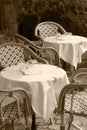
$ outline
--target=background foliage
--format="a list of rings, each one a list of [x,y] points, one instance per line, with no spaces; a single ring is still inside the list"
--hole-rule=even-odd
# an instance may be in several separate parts
[[[31,30],[30,27],[34,30],[34,28],[38,22],[49,20],[54,21],[60,24],[68,31],[72,32],[74,34],[80,35],[87,36],[87,0],[11,0],[14,1],[16,9],[17,9],[18,18],[19,30],[21,29],[19,28],[25,27],[28,23],[29,25],[29,20],[31,20],[29,28],[27,26],[26,28]],[[23,33],[24,30],[19,31]],[[34,24],[31,23],[35,22],[34,23]],[[27,24],[26,22],[27,20]]]

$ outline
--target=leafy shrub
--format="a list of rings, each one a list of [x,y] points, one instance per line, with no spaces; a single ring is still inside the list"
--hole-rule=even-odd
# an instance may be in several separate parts
[[[54,21],[60,24],[68,31],[72,32],[74,34],[80,35],[87,36],[86,29],[87,31],[87,0],[21,0],[20,5],[19,12],[19,17],[20,15],[19,19],[21,20],[23,15],[26,16],[24,15],[28,15],[30,14],[37,17],[38,21],[38,23],[42,21],[51,20],[49,21]],[[20,0],[17,0],[19,1],[20,1]]]

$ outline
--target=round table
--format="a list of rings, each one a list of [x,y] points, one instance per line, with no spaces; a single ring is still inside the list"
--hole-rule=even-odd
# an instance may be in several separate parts
[[[85,37],[75,35],[65,34],[67,35],[63,35],[57,36],[59,35],[48,37],[46,37],[42,40],[44,41],[43,44],[44,47],[50,47],[48,46],[53,47],[54,47],[58,53],[59,57],[65,61],[65,62],[69,63],[76,68],[78,63],[82,62],[81,61],[82,54],[84,54],[87,50],[87,38]]]
[[[56,66],[45,64],[29,64],[21,63],[23,64],[19,64],[16,66],[8,67],[1,71],[0,76],[0,89],[4,89],[7,90],[15,88],[20,87],[26,90],[31,94],[31,101],[32,107],[35,113],[41,117],[42,117],[46,120],[48,120],[51,116],[53,112],[53,111],[57,105],[58,96],[61,90],[65,85],[69,83],[69,81],[66,72],[62,69]]]

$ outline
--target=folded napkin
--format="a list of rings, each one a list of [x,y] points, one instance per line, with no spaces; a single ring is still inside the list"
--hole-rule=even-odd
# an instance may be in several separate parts
[[[26,65],[21,68],[20,67],[20,72],[21,70],[22,74],[26,75],[37,74],[41,73],[41,71],[38,67],[37,69],[37,65],[36,67],[35,64],[27,64],[29,63],[25,64]]]
[[[28,59],[27,63],[32,64],[37,64],[39,62],[37,60],[33,59],[29,60]]]
[[[71,32],[67,32],[63,34],[58,34],[56,35],[56,39],[61,40],[63,40],[67,38],[67,36],[69,36],[73,34]]]

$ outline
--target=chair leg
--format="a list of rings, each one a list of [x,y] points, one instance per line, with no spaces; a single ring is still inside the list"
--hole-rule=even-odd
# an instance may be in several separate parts
[[[14,120],[13,118],[11,122],[12,126],[12,130],[14,130]]]
[[[26,130],[30,130],[30,129],[29,126],[30,128],[29,123],[29,114],[27,108],[27,104],[26,106],[27,102],[25,98],[23,99],[24,101],[24,107],[25,105],[24,110],[24,116],[25,120]]]
[[[64,119],[64,113],[61,113],[61,119],[60,130],[65,130]]]
[[[32,115],[32,123],[31,130],[36,130],[37,129],[36,126],[35,113]]]
[[[72,113],[70,113],[68,119],[69,117],[68,126],[67,125],[65,122],[65,118],[63,117],[65,117],[64,113],[61,113],[61,119],[60,130],[65,130],[65,125],[67,128],[67,130],[71,130],[70,129],[72,125],[73,120],[73,116]]]
[[[5,130],[14,130],[14,120],[13,119],[9,121],[5,124]]]
[[[60,130],[65,130],[65,126],[60,126]]]
[[[29,118],[26,114],[25,118],[26,126],[26,130],[30,130],[29,125]]]
[[[70,113],[69,117],[70,115],[69,119],[68,128],[67,130],[70,130],[72,125],[73,119],[73,113]]]

